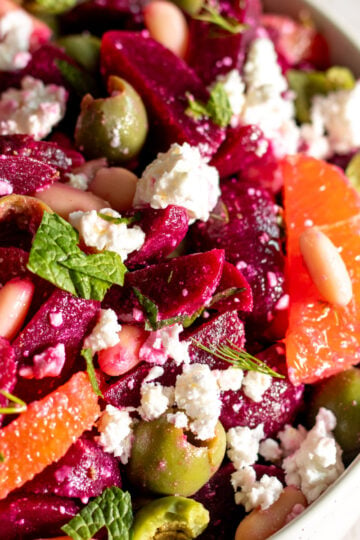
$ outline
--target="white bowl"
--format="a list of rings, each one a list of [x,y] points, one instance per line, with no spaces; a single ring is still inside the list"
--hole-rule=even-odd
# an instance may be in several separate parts
[[[315,502],[297,518],[271,537],[274,540],[360,540],[360,508],[358,496],[360,492],[360,454],[336,482]],[[309,10],[317,26],[326,37],[330,45],[332,62],[339,65],[347,65],[359,78],[360,74],[360,34],[356,35],[354,22],[349,23],[352,12],[359,18],[357,0],[337,1],[338,10],[341,4],[342,15],[337,17],[333,4],[328,0],[314,0],[310,1],[302,0],[264,0],[265,10],[297,16],[301,10],[305,8]]]

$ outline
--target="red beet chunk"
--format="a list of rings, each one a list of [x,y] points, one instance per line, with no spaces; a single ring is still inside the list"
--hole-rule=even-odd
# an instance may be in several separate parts
[[[155,303],[158,309],[157,321],[161,321],[179,316],[191,316],[199,309],[207,305],[211,298],[220,280],[224,262],[224,252],[220,248],[208,252],[192,254],[175,258],[163,263],[132,272],[128,272],[125,276],[125,288],[112,287],[104,300],[106,307],[110,307],[116,311],[120,320],[126,322],[142,322],[145,318],[145,314],[132,289],[136,288],[143,295]]]
[[[92,330],[99,307],[99,302],[77,298],[68,293],[57,289],[41,307],[13,343],[17,360],[19,361],[21,367],[27,365],[31,366],[33,355],[41,353],[46,349],[61,343],[65,344],[66,362],[60,376],[56,377],[48,377],[39,381],[35,380],[30,381],[20,378],[16,387],[16,394],[23,397],[28,402],[40,398],[65,382],[74,369],[77,358],[81,348],[84,337]],[[62,320],[61,325],[55,326],[52,322],[52,313],[61,314]],[[79,364],[79,370],[83,364]]]
[[[257,355],[258,358],[265,362],[280,373],[285,375],[285,379],[273,378],[271,386],[265,393],[261,402],[257,403],[245,396],[242,391],[236,392],[228,391],[223,393],[222,400],[223,404],[220,419],[226,430],[236,426],[246,426],[254,428],[262,422],[264,425],[264,432],[266,437],[273,437],[287,423],[291,424],[302,402],[304,386],[300,385],[295,387],[288,378],[285,359],[285,353],[283,345],[277,344]]]
[[[218,75],[226,73],[233,69],[241,69],[244,62],[247,47],[254,35],[259,22],[261,7],[259,0],[247,0],[240,2],[233,0],[222,0],[220,3],[220,12],[223,16],[232,18],[241,23],[248,25],[248,28],[237,34],[222,31],[217,27],[211,24],[192,19],[190,26],[190,33],[188,57],[188,62],[194,69],[198,75],[207,85],[213,82]]]
[[[145,242],[140,250],[129,255],[126,261],[126,267],[131,268],[142,265],[155,263],[160,261],[173,251],[184,238],[188,229],[188,220],[186,208],[171,205],[164,209],[155,210],[151,208],[141,210],[141,219],[138,224],[146,235]]]
[[[227,311],[238,310],[249,312],[253,310],[253,300],[251,288],[248,282],[241,272],[233,265],[225,261],[223,271],[220,282],[214,296],[220,299],[212,304],[210,308],[222,313]],[[237,289],[240,291],[235,294],[227,295],[233,289]]]
[[[121,487],[121,479],[118,460],[111,455],[107,453],[95,442],[89,439],[82,437],[73,444],[63,458],[47,467],[44,471],[39,474],[22,488],[22,492],[28,493],[54,495],[65,497],[73,497],[77,498],[94,497],[100,495],[105,488],[113,486]]]
[[[0,501],[0,528],[2,540],[28,540],[41,537],[58,536],[63,535],[61,527],[72,519],[80,510],[80,505],[73,501],[68,499],[54,496],[32,495],[19,495],[10,497],[4,500]]]
[[[189,353],[192,363],[208,364],[211,368],[218,369],[226,369],[230,366],[227,362],[217,359],[194,344],[195,341],[209,348],[215,348],[219,345],[226,345],[230,341],[242,349],[245,344],[245,335],[244,326],[242,322],[239,318],[236,311],[232,311],[218,315],[195,329],[189,329],[184,332],[183,338],[190,342]]]
[[[116,382],[107,388],[104,392],[104,398],[107,403],[119,408],[126,407],[139,407],[141,398],[140,391],[141,384],[149,372],[152,367],[151,364],[143,363],[137,365],[134,369],[124,375]]]
[[[28,253],[20,248],[14,247],[0,247],[0,287],[4,285],[8,281],[16,277],[24,277],[27,273],[26,265],[28,260]]]
[[[11,393],[15,387],[16,381],[16,369],[15,354],[13,349],[9,342],[4,338],[0,336],[0,387],[1,389]],[[9,401],[2,395],[0,395],[0,407],[6,407]],[[2,423],[5,415],[0,415],[0,426]]]
[[[196,100],[207,101],[208,97],[208,92],[196,74],[185,62],[170,51],[144,33],[114,31],[105,33],[102,41],[101,56],[102,72],[106,79],[111,74],[121,76],[133,85],[142,97],[144,101],[154,129],[154,133],[150,141],[153,151],[167,150],[171,143],[176,142],[180,144],[186,142],[194,146],[199,146],[203,155],[210,156],[214,154],[225,136],[225,132],[206,118],[197,120],[184,113],[188,104],[186,96],[188,91]]]
[[[225,249],[226,259],[239,268],[249,283],[252,289],[254,304],[253,311],[248,317],[256,328],[258,335],[260,330],[266,327],[272,319],[277,303],[284,293],[284,259],[281,252],[280,239],[280,229],[277,222],[276,208],[272,197],[269,192],[253,183],[240,181],[233,179],[222,185],[222,200],[227,210],[226,220],[211,218],[205,223],[196,222],[192,228],[192,233],[195,249],[208,249],[218,247]]]
[[[32,195],[38,190],[47,186],[59,179],[59,174],[55,168],[38,160],[27,157],[19,156],[0,155],[0,182],[3,184],[9,184],[10,193],[14,193],[22,195]]]

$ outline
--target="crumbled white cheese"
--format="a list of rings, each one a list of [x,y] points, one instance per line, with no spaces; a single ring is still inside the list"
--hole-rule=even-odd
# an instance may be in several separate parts
[[[139,226],[128,227],[126,223],[115,223],[104,219],[99,216],[100,213],[116,219],[122,217],[119,213],[109,208],[104,208],[98,212],[95,210],[85,212],[79,211],[70,213],[69,218],[70,223],[78,230],[83,240],[87,246],[94,247],[99,251],[106,250],[113,251],[119,254],[123,262],[129,254],[141,248],[145,240],[145,234]]]
[[[262,398],[264,394],[270,387],[272,383],[272,378],[270,375],[262,373],[255,371],[248,371],[245,376],[243,382],[243,390],[245,395],[255,402],[261,402]]]
[[[246,426],[237,426],[229,429],[227,433],[227,454],[229,458],[233,463],[236,469],[239,469],[253,464],[257,461],[257,457],[259,452],[259,443],[264,437],[264,424],[259,424],[256,428],[252,429]]]
[[[100,316],[98,321],[90,335],[85,338],[83,346],[85,348],[90,348],[93,354],[99,351],[116,345],[120,340],[118,335],[121,329],[121,325],[118,324],[116,313],[111,309],[100,309]]]
[[[182,409],[192,421],[189,426],[190,430],[201,440],[206,440],[214,437],[216,424],[220,415],[221,409],[221,404],[220,393],[216,378],[210,369],[208,365],[196,364],[184,365],[182,374],[177,376],[175,388],[175,400],[179,409]]]
[[[230,391],[238,391],[242,387],[243,377],[243,371],[240,369],[232,366],[224,370],[212,370],[212,372],[215,376],[217,380],[218,385],[221,392]]]
[[[35,79],[30,76],[25,76],[21,82],[21,89],[10,88],[2,93],[0,103],[0,135],[9,135],[19,133],[33,135],[35,139],[41,139],[47,136],[55,125],[62,119],[65,113],[65,107],[67,99],[67,91],[63,87],[52,84],[46,85],[40,80]]]
[[[188,418],[184,412],[178,411],[179,412],[172,413],[168,413],[167,416],[167,421],[172,424],[176,427],[180,429],[184,429],[188,428]]]
[[[207,222],[211,211],[215,206],[220,195],[218,170],[214,167],[209,166],[201,155],[198,148],[185,143],[181,145],[174,143],[166,153],[159,153],[156,160],[149,164],[138,182],[133,203],[134,207],[148,204],[155,209],[164,208],[172,204],[181,206],[187,209],[190,220],[200,219]]]
[[[219,75],[216,80],[216,84],[218,82],[222,83],[223,87],[228,98],[233,115],[233,117],[230,124],[234,127],[238,124],[239,119],[238,118],[244,106],[245,102],[245,85],[238,70],[237,69],[233,69],[224,75]],[[209,87],[210,92],[214,84]]]
[[[154,364],[163,365],[169,357],[175,361],[176,365],[186,364],[190,362],[189,351],[188,353],[189,343],[186,341],[179,341],[179,335],[183,330],[182,324],[175,324],[156,331],[151,332],[139,351],[139,359]]]
[[[159,366],[154,366],[156,367],[151,368],[147,376],[144,378],[143,383],[147,382],[152,381],[158,378],[164,374],[164,370],[163,368]]]
[[[68,185],[77,189],[84,191],[86,191],[90,182],[90,180],[86,174],[82,173],[72,174],[74,173],[66,173],[66,177],[68,180]]]
[[[33,31],[33,23],[30,17],[22,10],[14,10],[8,12],[0,18],[0,71],[13,71],[24,68],[28,63],[31,57],[29,52],[30,42],[30,38]]]
[[[261,442],[259,446],[259,454],[266,460],[272,462],[276,462],[280,460],[282,456],[282,451],[278,442],[274,439],[268,438]]]
[[[132,428],[134,421],[127,410],[121,410],[111,405],[107,405],[105,410],[98,421],[97,426],[100,435],[97,440],[106,452],[111,453],[116,457],[119,457],[121,462],[125,465],[128,461],[130,456],[133,438],[133,433]]]
[[[256,39],[251,43],[244,68],[244,75],[248,91],[263,89],[271,94],[275,94],[279,95],[286,91],[288,87],[287,81],[283,75],[279,64],[277,60],[277,55],[272,41],[264,36]]]
[[[300,128],[302,143],[303,148],[302,149],[304,153],[317,159],[326,159],[331,156],[332,152],[331,150],[329,141],[327,137],[324,132],[323,126],[316,124],[303,124]]]
[[[153,420],[161,416],[174,402],[174,391],[172,387],[163,387],[160,383],[148,382],[143,382],[140,389],[141,395],[141,399],[140,406],[138,410],[140,415],[144,420],[149,421]]]
[[[279,497],[283,490],[283,484],[275,477],[264,474],[258,482],[256,479],[256,471],[251,467],[244,467],[234,472],[231,476],[231,482],[235,491],[235,502],[244,506],[247,513],[248,512],[255,508],[259,507],[263,510],[265,510],[275,502]]]
[[[301,444],[298,450],[283,461],[283,468],[285,471],[285,480],[288,485],[294,485],[300,488],[309,503],[315,500],[331,484],[340,476],[344,469],[341,457],[342,452],[335,440],[332,431],[336,425],[336,419],[334,415],[331,411],[324,408],[320,408],[315,425],[307,434],[306,438]]]
[[[19,369],[20,376],[29,379],[35,378],[36,379],[41,379],[45,377],[57,377],[61,372],[65,363],[66,355],[65,347],[63,343],[58,343],[57,345],[48,347],[41,353],[34,355],[32,360],[34,365],[30,366],[24,366]]]
[[[305,439],[307,435],[307,431],[301,424],[296,428],[288,424],[284,426],[284,429],[277,434],[277,438],[280,440],[280,444],[284,457],[286,457],[292,454],[298,450]]]
[[[63,323],[63,316],[61,312],[55,312],[57,311],[53,312],[50,312],[49,315],[49,319],[50,325],[56,328],[60,327]]]

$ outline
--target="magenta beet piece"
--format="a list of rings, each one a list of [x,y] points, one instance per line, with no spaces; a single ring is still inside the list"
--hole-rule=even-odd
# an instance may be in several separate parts
[[[215,348],[219,345],[225,345],[230,341],[240,348],[243,348],[245,343],[245,335],[244,326],[242,322],[239,318],[236,311],[229,311],[215,317],[194,329],[190,328],[183,333],[183,338],[191,343],[189,347],[189,352],[192,363],[197,363],[208,364],[211,368],[220,369],[227,369],[230,365],[226,362],[218,359],[208,353],[197,346],[194,342],[198,342],[203,345],[209,348]]]
[[[125,322],[141,322],[146,318],[146,314],[134,292],[134,288],[156,305],[158,310],[157,321],[183,316],[190,316],[209,302],[220,280],[224,262],[224,252],[220,248],[203,253],[199,253],[178,257],[165,262],[132,272],[125,273],[125,286],[122,288],[115,286],[111,288],[104,301],[105,305],[112,308],[117,312],[119,319]]]
[[[74,501],[62,497],[38,495],[19,495],[15,496],[11,496],[4,500],[0,501],[0,522],[1,540],[28,540],[42,537],[47,538],[54,535],[58,536],[63,535],[61,528],[64,524],[68,523],[79,511],[81,507]]]
[[[269,192],[253,183],[232,179],[222,185],[222,202],[226,208],[227,216],[226,220],[216,219],[212,216],[206,223],[198,222],[193,225],[192,230],[195,250],[219,247],[225,249],[226,259],[240,269],[252,288],[254,305],[252,313],[246,317],[255,326],[258,334],[267,326],[272,319],[277,303],[284,293],[284,258],[281,252],[280,237],[280,230],[273,198]]]
[[[195,73],[185,62],[170,51],[144,33],[113,31],[105,33],[102,40],[101,57],[102,72],[106,79],[111,74],[120,76],[132,84],[142,97],[155,130],[150,139],[153,152],[161,151],[167,151],[170,145],[175,142],[181,144],[186,142],[193,146],[198,146],[203,155],[211,157],[225,138],[225,132],[206,118],[196,120],[185,113],[188,103],[186,96],[188,91],[196,100],[207,101],[208,97],[208,92],[204,85]]]
[[[142,265],[156,263],[162,260],[175,249],[185,236],[188,229],[188,220],[186,208],[171,205],[164,209],[155,210],[151,208],[141,209],[141,219],[137,224],[146,234],[145,242],[139,251],[134,252],[128,256],[126,263],[126,267],[131,268]]]
[[[16,387],[16,393],[28,402],[42,397],[67,380],[73,370],[85,336],[90,332],[94,324],[99,307],[99,302],[77,298],[66,292],[57,289],[41,307],[13,343],[17,360],[19,361],[20,367],[27,366],[32,366],[32,357],[36,354],[42,353],[48,348],[63,343],[65,347],[66,360],[65,365],[59,377],[48,377],[39,381],[33,379],[30,384],[28,380],[20,378]],[[54,319],[54,313],[60,320]],[[77,367],[81,369],[82,363]]]
[[[107,388],[104,392],[104,398],[107,403],[119,408],[126,407],[138,407],[140,404],[141,395],[140,394],[140,388],[142,382],[148,374],[152,366],[147,363],[143,363],[137,365],[134,369],[124,375],[116,382]]]
[[[217,168],[221,178],[225,178],[234,174],[238,173],[242,179],[256,182],[261,186],[274,192],[278,192],[282,185],[282,178],[278,164],[272,148],[271,142],[266,139],[260,128],[254,125],[248,125],[235,128],[229,128],[227,132],[227,137],[211,161],[211,165]]]
[[[13,193],[23,195],[33,195],[36,191],[49,185],[59,179],[59,174],[55,168],[38,160],[27,157],[19,156],[0,155],[0,190],[4,184],[8,187],[8,191],[1,194],[8,194]]]
[[[220,419],[226,430],[236,426],[247,426],[253,429],[262,422],[264,426],[265,437],[274,436],[287,423],[291,424],[302,402],[304,386],[302,385],[296,386],[292,385],[287,376],[284,345],[277,344],[256,355],[260,359],[265,362],[281,374],[285,375],[285,379],[273,378],[271,386],[264,394],[261,402],[257,403],[245,396],[241,389],[239,392],[228,391],[223,393],[222,398],[223,404]]]
[[[16,277],[24,277],[27,273],[26,265],[28,260],[28,253],[20,248],[14,247],[0,247],[0,287],[4,285],[8,281]],[[3,263],[6,261],[6,264]]]
[[[223,31],[218,27],[208,23],[192,19],[190,25],[190,33],[188,57],[188,62],[194,69],[198,75],[207,85],[213,82],[218,75],[227,73],[233,69],[241,70],[245,57],[248,44],[253,38],[258,25],[261,11],[261,6],[259,0],[246,0],[242,2],[234,0],[222,0],[220,3],[220,12],[223,16],[231,18],[241,23],[248,25],[246,29],[237,34],[230,34],[229,32]]]
[[[15,354],[13,349],[9,342],[4,338],[0,336],[0,389],[4,390],[11,393],[15,387],[16,381],[16,369]],[[9,401],[2,395],[0,395],[0,407],[6,407]],[[0,427],[4,417],[1,413],[0,418]]]
[[[251,288],[248,282],[241,272],[233,265],[225,261],[223,271],[220,282],[211,303],[211,308],[221,313],[226,311],[239,310],[249,312],[253,310],[253,300]],[[234,295],[232,292],[233,290],[239,290]]]
[[[121,487],[121,479],[118,460],[113,456],[105,452],[97,443],[92,440],[82,437],[73,444],[63,458],[49,466],[23,487],[22,491],[27,493],[56,495],[64,497],[73,497],[77,498],[94,497],[99,496],[106,487],[116,486]]]

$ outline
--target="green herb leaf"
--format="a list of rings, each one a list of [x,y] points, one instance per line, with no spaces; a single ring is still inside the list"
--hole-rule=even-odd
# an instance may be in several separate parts
[[[128,225],[138,222],[141,218],[141,214],[140,212],[136,212],[133,216],[126,218],[128,217],[119,217],[119,218],[106,214],[97,211],[97,215],[104,220],[108,222],[110,222],[114,224],[120,224],[124,223]]]
[[[6,462],[5,461],[5,457],[3,453],[1,451],[0,454],[0,463]]]
[[[79,97],[82,98],[85,94],[89,93],[94,96],[99,96],[99,89],[97,84],[94,78],[87,72],[66,61],[67,60],[57,59],[55,62],[65,80],[69,83]]]
[[[94,367],[93,360],[92,352],[90,348],[86,348],[81,350],[81,355],[85,359],[87,368],[87,371],[91,385],[95,394],[101,397],[104,397],[100,389],[98,384]]]
[[[22,400],[21,399],[5,390],[1,389],[0,390],[0,394],[2,395],[9,400],[9,402],[13,404],[11,407],[10,403],[8,407],[0,407],[0,414],[18,414],[26,411],[27,409],[27,404]]]
[[[193,340],[194,344],[201,349],[224,361],[228,362],[240,369],[248,371],[255,371],[278,378],[284,378],[284,376],[273,370],[263,362],[237,346],[229,340],[228,341],[229,345],[220,345],[213,349],[207,347],[201,343]]]
[[[44,213],[41,223],[34,238],[27,267],[30,271],[49,281],[59,288],[86,299],[102,300],[108,288],[113,284],[123,285],[126,268],[118,254],[110,251],[91,255],[87,255],[78,248],[78,233],[69,223],[56,214]]]
[[[194,19],[210,23],[217,26],[223,30],[232,34],[237,34],[242,32],[248,28],[248,26],[240,23],[237,19],[230,17],[225,17],[220,14],[219,10],[219,6],[215,6],[210,4],[205,4],[199,14],[193,17]]]
[[[360,192],[360,151],[353,156],[348,165],[346,169],[346,175],[350,181],[353,187],[359,192]]]
[[[218,82],[213,87],[210,93],[210,97],[207,103],[205,104],[199,101],[194,100],[190,94],[187,94],[188,103],[188,107],[185,112],[187,114],[196,118],[204,116],[211,118],[213,122],[221,127],[226,127],[230,123],[232,116],[232,110],[230,104],[229,99],[222,83]]]
[[[152,331],[160,330],[165,327],[170,326],[177,323],[182,324],[190,319],[187,315],[181,315],[166,319],[158,320],[158,315],[159,311],[158,307],[152,300],[141,293],[137,288],[133,287],[133,291],[139,302],[144,311],[146,317],[145,326],[145,330]]]
[[[220,301],[228,298],[232,296],[240,293],[245,291],[247,289],[245,288],[231,287],[229,288],[224,290],[220,292],[215,294],[212,298],[210,304],[207,306],[210,307],[212,306],[216,303]]]
[[[132,525],[133,517],[132,513],[131,498],[129,492],[123,492],[119,487],[115,487],[106,488],[101,495],[86,505],[68,524],[64,525],[61,529],[74,540],[90,540],[101,528],[106,527],[108,534],[108,540],[130,540],[131,536],[130,530]]]

